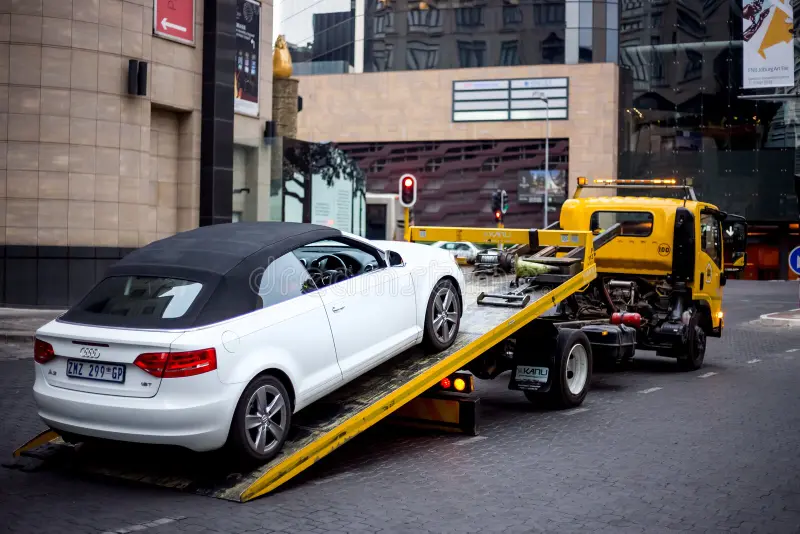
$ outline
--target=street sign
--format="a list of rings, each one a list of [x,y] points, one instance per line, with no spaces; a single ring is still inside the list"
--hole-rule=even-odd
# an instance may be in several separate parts
[[[190,45],[195,45],[195,0],[154,0],[153,21],[154,34],[163,38]]]
[[[800,277],[800,246],[796,247],[790,252],[788,260],[789,260],[789,268],[796,274]]]

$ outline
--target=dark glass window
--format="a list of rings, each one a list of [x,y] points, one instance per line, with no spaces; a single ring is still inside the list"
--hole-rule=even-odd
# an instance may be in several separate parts
[[[258,308],[267,308],[310,292],[316,289],[314,283],[303,265],[294,253],[290,252],[272,261],[259,277],[254,278],[258,283],[257,291],[258,299]]]
[[[117,276],[104,279],[90,291],[88,295],[76,306],[74,310],[97,316],[114,316],[137,320],[142,318],[151,319],[150,323],[154,325],[161,319],[176,319],[184,316],[196,300],[203,286],[200,282],[171,278],[144,276]]]
[[[603,231],[618,223],[621,224],[622,236],[647,237],[652,233],[653,223],[654,219],[652,213],[641,212],[601,211],[597,211],[592,214],[590,221],[590,227],[592,231]]]
[[[462,68],[477,67],[485,66],[486,43],[483,41],[458,41],[459,63]]]
[[[506,41],[501,44],[501,50],[500,65],[507,66],[520,65],[519,50],[519,43],[516,41]]]

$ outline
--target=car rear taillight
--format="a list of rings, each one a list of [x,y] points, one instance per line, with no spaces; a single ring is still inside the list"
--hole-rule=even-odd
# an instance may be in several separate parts
[[[163,377],[165,378],[193,376],[218,369],[217,368],[216,352],[214,348],[175,353],[171,353]]]
[[[216,350],[213,348],[171,353],[145,353],[137,357],[134,363],[137,367],[158,378],[173,378],[194,376],[217,369]]]
[[[134,362],[135,365],[146,372],[156,377],[161,378],[163,374],[166,364],[169,358],[169,353],[164,352],[160,353],[147,353],[139,355]]]
[[[34,360],[38,363],[43,364],[47,363],[55,358],[54,350],[52,345],[37,338],[36,337],[34,345]]]

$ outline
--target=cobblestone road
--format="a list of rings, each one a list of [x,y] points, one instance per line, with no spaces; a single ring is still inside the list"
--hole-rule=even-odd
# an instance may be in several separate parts
[[[55,472],[22,473],[0,468],[0,532],[86,533],[143,531],[148,533],[341,532],[483,532],[622,533],[727,532],[800,533],[800,329],[769,327],[750,322],[765,313],[797,307],[797,284],[733,281],[726,287],[726,330],[722,339],[710,339],[705,368],[696,373],[678,373],[673,362],[644,355],[629,372],[598,375],[583,407],[568,412],[546,412],[531,407],[519,393],[507,391],[505,379],[478,383],[483,405],[483,430],[478,438],[433,434],[415,434],[382,426],[366,432],[275,494],[243,505],[165,490],[94,479],[74,479]],[[4,454],[42,428],[36,417],[30,393],[32,373],[29,347],[4,345],[0,369],[0,450]]]

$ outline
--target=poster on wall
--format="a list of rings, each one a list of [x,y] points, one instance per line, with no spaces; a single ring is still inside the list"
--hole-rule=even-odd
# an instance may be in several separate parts
[[[311,223],[332,227],[345,232],[353,232],[353,182],[340,178],[334,179],[331,185],[327,184],[320,174],[314,174],[312,184],[312,204]]]
[[[236,25],[236,67],[234,85],[235,93],[234,112],[254,117],[259,117],[259,75],[260,24],[261,8],[260,3],[255,0],[237,0]]]
[[[794,87],[793,9],[790,0],[743,0],[743,87],[747,89],[783,87]]]
[[[547,174],[544,170],[527,170],[519,172],[518,193],[518,201],[523,204],[540,204],[544,203],[545,181]],[[567,177],[565,171],[554,169],[550,169],[546,187],[549,194],[548,204],[562,204],[566,200],[567,188]]]

